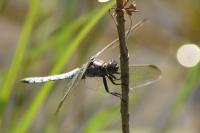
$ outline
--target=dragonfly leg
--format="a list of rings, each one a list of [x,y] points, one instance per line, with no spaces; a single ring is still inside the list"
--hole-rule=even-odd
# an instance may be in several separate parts
[[[114,79],[115,78],[111,77],[115,75],[110,76],[112,75],[106,75],[111,82],[115,85],[121,85],[121,83],[118,83],[114,82],[118,79],[114,80]]]
[[[112,74],[107,74],[106,76],[108,77],[111,82],[115,85],[126,85],[122,83],[117,83],[114,81],[118,80],[121,80],[121,78],[118,78],[116,77]]]
[[[117,77],[113,74],[108,74],[115,80],[121,80],[121,77]],[[119,75],[120,75],[120,74],[119,73]]]
[[[106,78],[107,77],[103,76],[103,81],[106,92],[114,96],[119,97],[121,98],[121,94],[120,94],[116,92],[110,92],[108,87]]]

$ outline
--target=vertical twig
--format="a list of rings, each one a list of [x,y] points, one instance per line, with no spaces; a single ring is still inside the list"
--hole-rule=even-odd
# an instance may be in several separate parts
[[[119,39],[120,51],[120,55],[121,77],[121,81],[122,85],[121,86],[122,92],[121,109],[122,127],[122,132],[125,133],[130,133],[129,128],[129,95],[128,97],[129,91],[129,63],[128,50],[126,45],[125,34],[125,24],[124,13],[122,9],[124,8],[124,3],[128,0],[116,0],[117,6],[116,11],[117,27]]]

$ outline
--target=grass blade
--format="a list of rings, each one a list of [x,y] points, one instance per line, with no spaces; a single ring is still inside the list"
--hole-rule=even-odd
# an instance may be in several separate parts
[[[73,33],[84,24],[88,21],[91,16],[91,14],[86,14],[88,15],[85,15],[80,18],[74,22],[72,22],[69,24],[63,27],[61,32],[58,33],[51,37],[47,40],[38,45],[38,47],[30,51],[30,55],[28,56],[30,56],[32,60],[37,60],[40,56],[41,58],[41,54],[44,53],[45,50],[50,47],[57,47],[57,46],[62,44],[62,45],[69,41],[70,37],[74,34],[71,33]]]
[[[17,72],[18,72],[22,63],[22,61],[25,51],[27,45],[30,37],[31,32],[35,23],[37,19],[38,10],[39,6],[39,0],[31,0],[29,4],[30,4],[30,8],[24,25],[23,30],[20,37],[16,51],[14,56],[10,67],[7,75],[6,78],[5,82],[1,91],[0,98],[2,106],[3,105],[7,105],[6,104],[11,94],[13,87],[14,84],[17,76]],[[3,112],[3,110],[4,106],[2,107],[1,105],[1,112]]]
[[[72,42],[70,43],[66,49],[66,50],[61,56],[60,60],[58,60],[58,61],[54,67],[54,68],[50,74],[53,74],[60,73],[63,68],[65,64],[68,60],[69,59],[71,54],[73,53],[80,43],[84,38],[87,34],[94,26],[107,12],[114,4],[114,1],[113,1],[109,3],[100,10],[99,10],[97,14],[94,15],[88,23]],[[16,133],[22,133],[26,132],[32,122],[40,107],[43,103],[51,89],[54,84],[55,83],[48,83],[43,86],[40,91],[31,105],[25,113],[15,130],[12,130]]]
[[[164,133],[168,131],[171,126],[175,122],[177,118],[180,114],[183,108],[188,100],[188,99],[191,95],[194,90],[195,88],[196,90],[196,86],[200,78],[200,62],[196,67],[190,70],[187,75],[184,83],[183,84],[181,89],[172,106],[168,119],[167,118],[165,126],[163,129],[162,128],[160,132]]]

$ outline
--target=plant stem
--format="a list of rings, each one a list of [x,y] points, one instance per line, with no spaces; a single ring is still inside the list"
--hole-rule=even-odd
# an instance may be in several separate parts
[[[125,29],[125,25],[124,12],[121,10],[115,13],[117,13],[117,27],[119,39],[120,51],[120,61],[121,77],[121,81],[122,85],[121,86],[122,92],[121,109],[122,129],[122,132],[125,133],[130,133],[129,128],[129,95],[128,97],[129,91],[129,63],[128,50],[126,44]],[[123,9],[123,6],[126,1],[127,0],[116,0],[118,10],[119,9]]]

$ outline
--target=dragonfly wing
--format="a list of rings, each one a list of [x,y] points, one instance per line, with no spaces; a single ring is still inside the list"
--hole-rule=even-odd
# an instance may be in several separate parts
[[[50,81],[60,80],[65,79],[72,79],[76,73],[78,73],[80,70],[80,68],[77,68],[69,72],[57,75],[50,76],[40,77],[31,77],[22,79],[21,81],[25,83],[44,83]]]
[[[64,95],[60,101],[56,110],[55,114],[59,114],[58,113],[63,104],[65,100],[68,96],[72,89],[73,88],[78,84],[81,79],[81,71],[80,71],[75,75],[74,76],[72,80],[70,84],[69,82],[69,86],[65,92]]]
[[[95,58],[96,58],[103,54],[104,52],[105,51],[113,47],[114,47],[118,46],[119,38],[117,38],[108,44],[93,56]],[[130,37],[128,35],[130,31],[135,31],[132,33],[134,33],[140,28],[141,28],[146,20],[144,19],[140,21],[135,25],[133,26],[127,31],[126,32],[126,38]]]
[[[145,64],[143,65],[130,65],[129,70],[130,68],[130,91],[133,88],[137,88],[141,87],[146,86],[153,83],[157,81],[161,78],[161,72],[159,68],[153,65]],[[95,78],[91,77],[93,78],[86,78],[86,84],[90,89],[105,93],[106,92],[101,78]],[[113,85],[109,79],[107,77],[107,82],[109,90],[115,92],[121,93],[121,86],[119,85]],[[120,79],[120,75],[116,75],[114,76]],[[116,83],[120,83],[120,80],[117,80]],[[96,81],[101,80],[98,82]]]
[[[135,88],[142,87],[150,84],[160,79],[161,77],[161,70],[157,67],[153,65],[146,64],[144,65],[130,65],[129,69],[130,73],[130,87]]]
[[[65,92],[64,95],[60,101],[55,113],[55,114],[59,114],[58,113],[63,104],[65,100],[69,94],[72,88],[74,88],[75,85],[78,84],[79,80],[79,76],[80,72],[76,74],[73,78],[69,86]]]
[[[75,87],[77,85],[78,85],[84,74],[90,63],[92,62],[93,58],[91,58],[87,63],[82,66],[82,68],[80,68],[78,73],[75,74],[73,78],[71,83],[70,84],[68,88],[65,92],[64,95],[60,101],[55,113],[55,114],[59,114],[58,113],[63,104],[65,100],[68,96],[71,91],[71,89]]]

